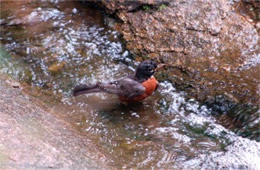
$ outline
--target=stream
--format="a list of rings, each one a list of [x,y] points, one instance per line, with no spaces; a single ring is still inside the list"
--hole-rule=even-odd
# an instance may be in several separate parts
[[[111,157],[110,165],[118,169],[156,169],[160,168],[169,169],[196,169],[200,168],[207,169],[217,168],[240,169],[260,169],[260,109],[256,106],[245,104],[238,104],[228,101],[222,96],[216,96],[215,101],[201,103],[190,97],[183,91],[178,91],[170,81],[162,80],[157,91],[143,102],[133,105],[125,105],[120,103],[116,96],[101,93],[85,95],[74,98],[71,94],[72,88],[78,83],[94,83],[98,81],[110,81],[133,73],[138,63],[124,46],[120,34],[110,27],[115,21],[98,10],[79,2],[68,1],[62,2],[53,0],[48,2],[28,1],[0,1],[0,8],[0,73],[10,75],[16,80],[20,82],[23,89],[26,93],[43,101],[50,108],[59,115],[84,136],[92,141]]]

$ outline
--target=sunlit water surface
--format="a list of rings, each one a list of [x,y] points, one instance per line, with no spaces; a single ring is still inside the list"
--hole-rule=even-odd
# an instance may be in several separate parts
[[[79,2],[20,2],[1,2],[1,12],[0,19],[1,29],[0,72],[9,74],[21,82],[24,88],[30,95],[35,96],[42,100],[56,112],[60,114],[84,135],[98,145],[104,152],[109,153],[112,159],[110,164],[118,168],[169,168],[179,168],[183,169],[204,167],[204,169],[220,167],[224,168],[247,169],[260,169],[260,154],[259,131],[260,113],[257,108],[245,105],[237,105],[226,102],[220,95],[214,103],[202,104],[193,99],[189,98],[185,92],[176,90],[173,84],[167,81],[162,81],[156,93],[142,103],[128,106],[120,104],[116,96],[105,94],[92,94],[75,98],[71,96],[71,88],[79,83],[93,83],[99,81],[110,81],[132,73],[137,64],[131,57],[128,51],[124,49],[120,36],[117,32],[108,27],[113,21],[98,11],[86,6]],[[240,126],[236,125],[237,120],[233,119],[239,119]]]

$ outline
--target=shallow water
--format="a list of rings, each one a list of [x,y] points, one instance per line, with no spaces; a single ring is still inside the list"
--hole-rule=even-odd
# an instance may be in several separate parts
[[[72,87],[79,83],[92,83],[103,80],[109,81],[132,73],[137,64],[123,45],[119,34],[107,26],[112,24],[112,20],[97,10],[84,6],[79,2],[33,2],[1,2],[1,12],[0,19],[1,27],[0,72],[9,74],[21,82],[25,91],[34,96],[44,101],[49,107],[62,116],[83,135],[90,139],[112,157],[111,165],[118,168],[147,168],[151,169],[158,168],[197,168],[201,167],[205,169],[211,168],[260,169],[260,164],[259,109],[254,106],[231,103],[221,96],[217,96],[213,101],[202,103],[190,98],[184,91],[177,91],[172,83],[168,81],[162,81],[156,93],[142,103],[128,106],[120,104],[116,96],[105,94],[94,94],[72,98],[71,93]]]

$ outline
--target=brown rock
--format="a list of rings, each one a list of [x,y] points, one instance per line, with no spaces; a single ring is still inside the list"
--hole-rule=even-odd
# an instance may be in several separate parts
[[[11,87],[12,84],[0,75],[0,146],[0,169],[113,169],[110,167],[106,166],[107,162],[106,156],[100,151],[97,146],[84,136],[80,134],[68,123],[63,120],[55,114],[48,110],[44,110],[45,106],[35,98],[30,97],[22,92],[21,89],[16,89]]]
[[[209,96],[221,94],[227,94],[240,102],[253,103],[259,103],[259,97],[257,93],[259,81],[260,57],[259,36],[253,23],[236,11],[235,5],[231,1],[225,0],[218,0],[214,1],[208,0],[180,0],[164,2],[164,7],[160,9],[161,4],[151,3],[151,10],[147,11],[140,7],[130,11],[128,1],[121,0],[110,2],[102,1],[102,5],[112,13],[115,13],[122,22],[117,28],[122,34],[126,42],[126,47],[133,53],[138,56],[158,56],[158,60],[170,64],[176,68],[170,70],[169,78],[179,87],[184,88],[192,94],[202,100],[206,99]],[[148,4],[148,1],[138,1],[137,3],[131,2],[131,6]],[[121,5],[117,6],[118,2]]]

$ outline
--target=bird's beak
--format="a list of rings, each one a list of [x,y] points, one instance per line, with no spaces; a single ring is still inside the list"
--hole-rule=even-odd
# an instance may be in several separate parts
[[[155,70],[155,72],[159,70],[168,64],[159,64]]]

